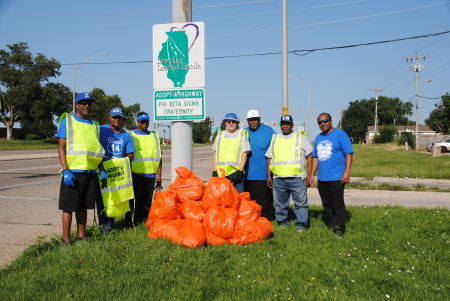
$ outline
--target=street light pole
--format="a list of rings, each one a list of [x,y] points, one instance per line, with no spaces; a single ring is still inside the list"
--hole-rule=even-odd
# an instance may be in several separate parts
[[[299,79],[293,76],[288,76],[294,79],[304,85],[307,86],[308,90],[308,135],[309,139],[311,139],[310,132],[311,123],[310,122],[310,90],[310,85],[305,83]]]
[[[109,53],[98,53],[93,55],[84,61],[80,63],[73,66],[73,113],[75,113],[75,92],[76,74],[76,70],[77,70],[83,66],[85,64],[91,60],[95,57],[99,55],[106,55]]]

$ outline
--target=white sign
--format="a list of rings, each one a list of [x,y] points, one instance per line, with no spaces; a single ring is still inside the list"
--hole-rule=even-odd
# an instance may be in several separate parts
[[[154,92],[154,121],[180,121],[203,120],[205,119],[205,93],[204,89],[190,89],[186,90],[168,90],[162,91],[158,90]]]
[[[205,35],[203,22],[193,22],[189,23],[180,23],[158,24],[153,26],[153,84],[155,90],[171,89],[202,88],[205,86],[204,40]]]

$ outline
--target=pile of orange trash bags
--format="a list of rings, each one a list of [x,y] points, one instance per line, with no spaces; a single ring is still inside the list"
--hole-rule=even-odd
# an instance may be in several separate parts
[[[149,229],[148,236],[154,239],[164,238],[174,243],[192,248],[208,245],[236,244],[241,245],[256,242],[260,242],[272,233],[272,224],[267,218],[261,217],[261,206],[251,199],[248,192],[239,194],[229,180],[224,177],[212,177],[207,185],[191,171],[184,167],[176,167],[178,176],[165,192],[156,192],[153,201],[146,225]]]

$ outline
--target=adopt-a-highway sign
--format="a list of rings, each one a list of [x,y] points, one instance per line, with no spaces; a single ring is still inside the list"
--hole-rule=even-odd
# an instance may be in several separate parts
[[[187,89],[161,90],[154,91],[154,121],[182,121],[205,120],[205,89]]]

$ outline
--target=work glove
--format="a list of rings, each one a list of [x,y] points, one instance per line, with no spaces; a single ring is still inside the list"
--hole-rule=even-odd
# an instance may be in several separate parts
[[[218,175],[217,171],[213,171],[212,173],[212,177],[218,177]]]
[[[234,177],[234,183],[238,183],[242,182],[243,178],[243,171],[238,170],[236,171],[232,174],[231,173],[231,177]]]
[[[157,192],[161,191],[163,189],[162,185],[162,181],[156,181],[155,190]]]
[[[63,178],[64,182],[67,187],[75,187],[76,182],[76,178],[75,177],[70,170],[64,170],[62,171],[63,175]]]
[[[105,170],[103,170],[99,172],[100,177],[101,187],[103,189],[107,187],[107,174]]]

